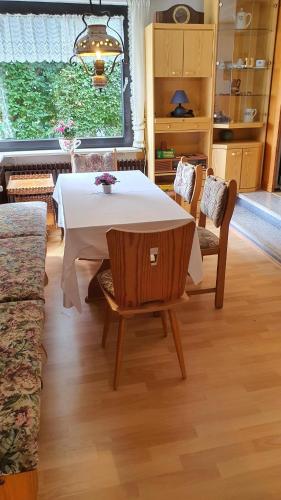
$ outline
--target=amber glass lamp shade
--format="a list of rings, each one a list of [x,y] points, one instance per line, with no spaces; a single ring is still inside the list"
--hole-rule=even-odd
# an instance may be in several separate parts
[[[79,38],[78,39],[75,45],[75,55],[82,57],[86,57],[115,56],[115,57],[123,52],[121,44],[117,39],[110,35],[106,31],[106,25],[89,25],[87,29],[87,33]]]

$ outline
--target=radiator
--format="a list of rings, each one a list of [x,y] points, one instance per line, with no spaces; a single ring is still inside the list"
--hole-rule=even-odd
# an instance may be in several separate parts
[[[125,159],[123,160],[117,160],[118,170],[126,170],[124,171],[133,170],[139,170],[145,174],[146,174],[146,161],[143,159],[140,160],[134,159],[127,160]]]
[[[71,173],[71,162],[65,162],[63,163],[47,163],[43,164],[23,165],[11,165],[3,166],[1,172],[1,176],[0,183],[3,187],[3,193],[1,193],[1,202],[9,201],[7,199],[6,187],[8,183],[10,175],[30,174],[35,173],[50,173],[53,175],[54,183],[56,183],[58,175],[61,173]],[[123,160],[117,160],[117,166],[118,170],[139,170],[146,174],[146,160],[129,159],[131,160],[121,159]]]

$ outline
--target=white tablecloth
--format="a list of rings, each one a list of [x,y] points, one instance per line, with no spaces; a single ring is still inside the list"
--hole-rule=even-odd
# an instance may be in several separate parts
[[[114,185],[112,194],[108,195],[103,193],[101,187],[93,184],[97,173],[59,174],[53,197],[58,204],[58,224],[65,229],[65,247],[63,260],[62,287],[64,294],[64,307],[70,307],[74,306],[81,312],[81,301],[79,293],[75,264],[76,258],[97,259],[109,258],[106,237],[106,232],[113,227],[125,230],[150,232],[149,231],[172,229],[179,226],[194,218],[184,210],[171,199],[166,194],[139,171],[122,171],[120,172],[111,172],[121,181]],[[195,232],[189,267],[189,273],[195,285],[202,280],[202,260],[197,232]]]

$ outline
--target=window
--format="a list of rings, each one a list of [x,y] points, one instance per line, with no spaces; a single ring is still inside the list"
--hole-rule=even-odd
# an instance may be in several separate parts
[[[82,140],[82,147],[112,147],[132,144],[132,135],[130,105],[130,92],[128,74],[128,64],[123,65],[124,75],[121,64],[116,65],[107,87],[102,91],[93,88],[90,76],[85,73],[81,64],[69,64],[69,57],[72,53],[73,43],[76,36],[83,27],[81,13],[87,10],[88,5],[17,2],[9,2],[7,11],[10,15],[14,11],[18,14],[21,8],[20,16],[8,16],[0,15],[0,28],[2,39],[6,39],[6,52],[0,63],[0,150],[48,149],[59,148],[54,128],[58,120],[74,119],[76,136]],[[110,10],[112,17],[111,25],[119,32],[124,40],[126,62],[128,58],[127,8],[118,6],[103,6],[106,10]],[[11,49],[10,32],[21,39],[21,44],[15,43],[15,47]],[[32,22],[32,36],[38,38],[30,42],[28,31]],[[7,22],[11,23],[7,32]]]

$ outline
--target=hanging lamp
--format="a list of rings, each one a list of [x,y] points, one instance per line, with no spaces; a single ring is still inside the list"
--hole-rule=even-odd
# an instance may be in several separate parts
[[[92,0],[89,0],[91,12],[90,14],[83,14],[82,18],[85,28],[79,33],[74,42],[73,51],[73,55],[70,59],[70,63],[73,63],[75,58],[79,59],[82,63],[85,71],[92,79],[93,87],[101,90],[107,85],[109,76],[113,73],[117,59],[124,53],[124,44],[122,38],[116,30],[109,26],[111,18],[109,11],[102,11],[101,0],[99,0],[99,5],[93,6]],[[108,16],[107,24],[92,24],[88,25],[85,19],[86,15],[103,16]],[[105,72],[105,57],[114,57],[111,67]],[[94,58],[92,70],[90,70],[89,66],[83,59],[89,57]],[[107,33],[107,28],[117,34],[118,39]]]

